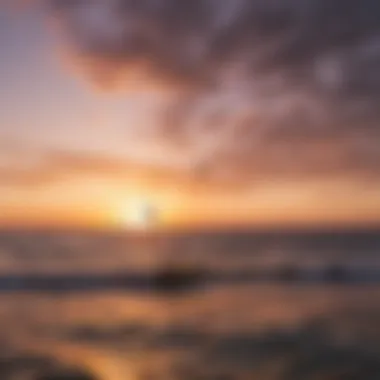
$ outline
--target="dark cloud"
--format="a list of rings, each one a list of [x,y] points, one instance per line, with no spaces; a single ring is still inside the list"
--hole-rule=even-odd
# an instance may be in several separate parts
[[[77,59],[77,67],[98,83],[128,85],[133,77],[143,85],[163,85],[173,91],[173,102],[157,116],[158,135],[177,144],[182,144],[201,166],[201,172],[232,171],[246,177],[258,175],[294,175],[299,176],[337,173],[379,175],[380,138],[380,2],[375,0],[251,0],[50,0],[50,9],[61,25]]]

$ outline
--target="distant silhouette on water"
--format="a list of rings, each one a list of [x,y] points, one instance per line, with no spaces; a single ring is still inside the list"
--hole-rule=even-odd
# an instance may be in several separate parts
[[[325,273],[325,281],[337,283],[345,282],[349,281],[349,276],[346,270],[342,266],[335,264],[334,264],[327,268],[327,269]]]
[[[43,374],[39,376],[37,376],[36,380],[97,380],[95,377],[83,371],[77,370],[72,370],[70,371],[54,372]]]
[[[300,273],[297,267],[294,266],[289,264],[279,268],[276,272],[275,270],[274,278],[278,280],[279,281],[287,282],[291,282],[300,280]]]
[[[173,266],[167,265],[169,266],[160,269],[153,275],[152,282],[154,288],[160,291],[172,292],[179,291],[184,291],[192,288],[200,284],[204,279],[205,275],[200,269],[196,268],[184,268]]]

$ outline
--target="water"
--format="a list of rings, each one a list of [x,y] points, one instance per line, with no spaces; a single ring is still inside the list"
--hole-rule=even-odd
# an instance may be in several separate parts
[[[102,380],[147,379],[290,379],[380,379],[380,369],[377,363],[380,352],[380,277],[380,234],[372,231],[329,233],[209,233],[165,235],[138,235],[7,231],[0,235],[0,286],[1,358],[0,365],[1,379],[33,380],[49,368],[56,373],[74,367]],[[169,263],[181,267],[200,268],[208,273],[198,286],[177,293],[157,291],[149,281],[150,275]],[[283,277],[284,268],[293,270],[298,275]],[[331,268],[340,269],[332,280]],[[130,279],[121,283],[113,280],[120,277]]]

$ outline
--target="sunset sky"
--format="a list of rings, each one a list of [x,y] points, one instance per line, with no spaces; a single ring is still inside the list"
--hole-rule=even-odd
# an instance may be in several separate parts
[[[119,227],[138,201],[148,202],[158,207],[163,225],[245,225],[334,224],[338,225],[380,223],[380,2],[376,0],[142,0],[13,1],[0,2],[0,225],[109,226]]]

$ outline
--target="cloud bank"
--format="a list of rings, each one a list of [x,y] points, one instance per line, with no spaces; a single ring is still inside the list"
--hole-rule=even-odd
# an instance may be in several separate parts
[[[94,180],[126,185],[137,183],[154,186],[155,188],[173,186],[173,181],[179,185],[185,183],[187,179],[183,172],[169,167],[160,166],[154,167],[148,164],[125,160],[120,158],[96,152],[92,152],[61,150],[34,149],[26,150],[19,146],[19,148],[3,152],[0,156],[0,187],[7,187],[13,189],[17,189],[28,192],[32,189],[41,189],[70,181],[89,181]]]
[[[186,153],[193,155],[195,172],[201,176],[228,176],[244,178],[326,176],[332,175],[380,177],[380,1],[374,0],[235,0],[49,0],[48,9],[58,22],[74,57],[77,69],[92,81],[104,87],[137,86],[169,90],[169,101],[164,102],[152,132],[176,145],[182,144]]]

